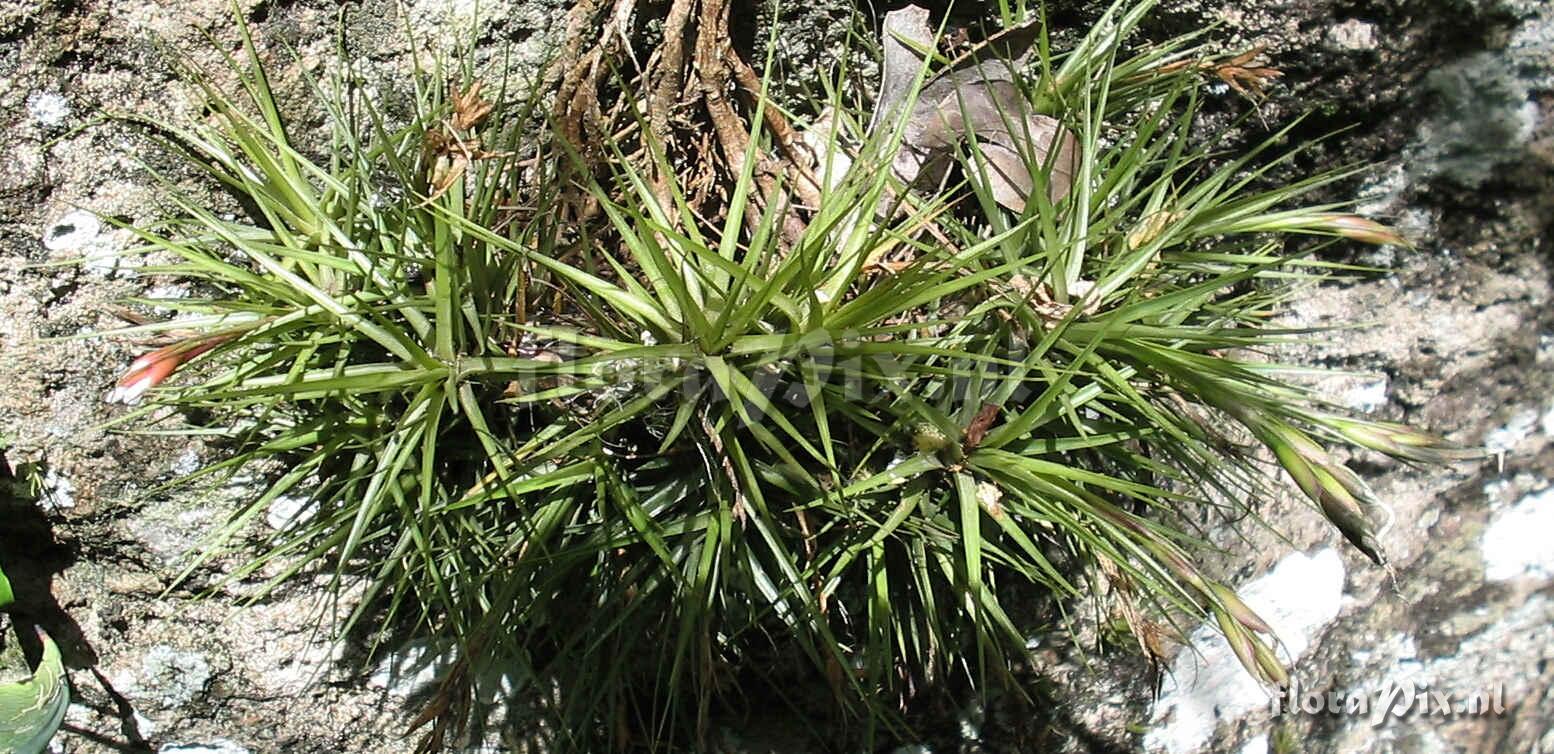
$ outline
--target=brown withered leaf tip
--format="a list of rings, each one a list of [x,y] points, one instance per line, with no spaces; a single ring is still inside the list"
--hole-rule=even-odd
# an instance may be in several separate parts
[[[461,93],[456,93],[451,96],[453,113],[450,123],[455,130],[464,131],[475,128],[482,124],[493,110],[494,104],[481,98],[480,95],[483,84],[477,81]]]
[[[1264,87],[1266,83],[1283,75],[1278,69],[1264,66],[1249,65],[1265,51],[1265,47],[1260,45],[1215,66],[1213,71],[1222,81],[1239,94],[1250,98],[1261,97],[1265,94]]]
[[[997,404],[985,403],[966,428],[963,443],[963,449],[969,451],[980,445],[999,413],[1000,408]]]
[[[1264,95],[1267,83],[1284,75],[1278,68],[1250,64],[1265,52],[1266,47],[1260,45],[1224,61],[1204,60],[1177,60],[1133,76],[1131,80],[1152,76],[1167,75],[1191,68],[1206,75],[1211,73],[1237,93],[1254,100]]]
[[[422,205],[428,204],[444,194],[461,178],[472,161],[509,156],[509,152],[496,152],[485,150],[480,145],[478,135],[466,134],[481,125],[492,112],[494,105],[480,97],[482,82],[475,82],[462,92],[454,92],[450,97],[452,112],[441,128],[429,130],[424,134],[422,148],[427,164],[427,179],[430,191]]]

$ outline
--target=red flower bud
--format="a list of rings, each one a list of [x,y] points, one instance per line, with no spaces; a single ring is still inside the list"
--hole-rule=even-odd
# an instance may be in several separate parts
[[[197,336],[158,349],[135,359],[113,389],[105,397],[106,402],[136,405],[146,391],[162,383],[182,364],[236,337],[235,332],[217,335]]]

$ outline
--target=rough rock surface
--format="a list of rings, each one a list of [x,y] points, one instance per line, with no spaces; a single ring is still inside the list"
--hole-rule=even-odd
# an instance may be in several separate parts
[[[1419,246],[1352,257],[1396,270],[1363,282],[1315,289],[1295,303],[1291,323],[1376,322],[1373,328],[1328,336],[1291,356],[1364,374],[1321,384],[1326,393],[1378,417],[1412,422],[1504,451],[1503,461],[1449,468],[1408,468],[1363,455],[1352,460],[1393,508],[1382,539],[1393,559],[1392,572],[1368,566],[1295,496],[1263,506],[1286,540],[1249,526],[1224,537],[1220,571],[1277,624],[1306,690],[1375,694],[1411,683],[1462,698],[1501,689],[1503,715],[1440,717],[1273,713],[1266,694],[1223,668],[1228,653],[1200,631],[1155,700],[1143,665],[1126,656],[1088,656],[1088,668],[1056,641],[1040,645],[1034,668],[1059,689],[1060,703],[1040,714],[998,703],[969,710],[907,751],[1430,752],[1554,751],[1554,562],[1547,534],[1554,524],[1554,273],[1554,7],[1542,0],[1187,0],[1159,9],[1148,33],[1159,37],[1221,21],[1215,36],[1230,50],[1260,44],[1286,75],[1261,111],[1269,125],[1309,112],[1293,139],[1340,130],[1290,171],[1359,162],[1375,165],[1331,194],[1404,227]],[[404,751],[407,713],[393,678],[350,674],[313,628],[321,610],[316,587],[300,581],[259,604],[242,606],[240,587],[197,602],[191,594],[226,565],[168,593],[186,555],[233,506],[233,490],[170,496],[146,491],[209,457],[199,444],[114,434],[100,425],[116,414],[99,400],[133,350],[122,341],[61,339],[113,326],[110,303],[155,285],[120,264],[127,235],[80,209],[135,223],[165,216],[150,169],[187,182],[178,165],[134,129],[96,122],[104,112],[126,111],[165,121],[198,117],[197,100],[174,78],[167,49],[186,50],[203,69],[222,74],[202,33],[231,50],[237,37],[226,0],[154,4],[130,0],[0,0],[0,249],[0,450],[12,477],[0,498],[0,558],[20,600],[18,618],[46,625],[62,641],[78,699],[55,746],[62,751]],[[413,49],[401,31],[406,16],[421,38],[417,53],[453,46],[478,5],[462,0],[244,2],[240,6],[278,70],[282,99],[301,106],[297,72],[329,64],[338,41],[395,96],[396,68]],[[501,43],[512,43],[515,71],[531,70],[546,48],[565,0],[482,1],[478,65],[493,65]],[[840,2],[822,2],[780,17],[816,34],[788,36],[799,59],[830,47]],[[791,751],[783,722],[756,722],[727,736],[749,750]],[[1082,24],[1102,2],[1071,0],[1054,5],[1054,18]],[[1245,103],[1222,91],[1219,110],[1233,113]],[[801,76],[813,60],[790,61],[790,76]]]

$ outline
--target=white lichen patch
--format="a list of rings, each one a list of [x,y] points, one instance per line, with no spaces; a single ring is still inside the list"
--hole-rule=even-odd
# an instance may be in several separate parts
[[[441,680],[456,661],[458,650],[448,646],[442,647],[428,640],[416,640],[387,655],[375,668],[367,680],[368,686],[394,697],[406,699],[425,693]],[[491,668],[475,679],[475,698],[492,709],[491,714],[504,715],[502,700],[509,698],[524,684],[517,669]]]
[[[1379,658],[1383,661],[1393,663],[1418,658],[1418,648],[1414,637],[1405,632],[1397,632],[1374,643],[1350,648],[1350,656],[1355,666],[1359,667],[1368,665]]]
[[[275,498],[266,510],[266,522],[271,528],[281,531],[287,531],[305,525],[317,515],[317,507],[312,505],[310,497],[299,495],[282,495]]]
[[[1498,511],[1515,503],[1529,493],[1541,490],[1549,485],[1548,481],[1531,473],[1521,472],[1509,477],[1491,479],[1483,485],[1483,493],[1490,510]]]
[[[200,469],[202,465],[202,459],[201,448],[197,445],[192,444],[179,453],[170,466],[170,472],[181,476],[191,474]]]
[[[56,92],[35,92],[28,97],[26,105],[28,114],[37,125],[46,128],[56,128],[64,124],[71,114],[71,107],[69,101],[63,96]]]
[[[1404,204],[1405,194],[1409,186],[1408,175],[1403,165],[1396,164],[1380,168],[1368,178],[1359,191],[1360,200],[1355,206],[1355,213],[1368,217],[1378,217],[1393,214]]]
[[[1268,734],[1264,733],[1253,737],[1244,743],[1237,754],[1268,754],[1269,750],[1269,739]]]
[[[75,490],[73,482],[53,468],[48,468],[41,480],[41,494],[39,498],[39,505],[46,512],[57,512],[75,507],[76,501],[74,496]]]
[[[1538,426],[1540,418],[1538,411],[1529,409],[1517,412],[1506,424],[1487,433],[1484,439],[1484,447],[1492,453],[1504,453],[1513,449],[1530,435]]]
[[[1211,624],[1205,624],[1191,635],[1191,645],[1178,653],[1151,715],[1153,726],[1144,736],[1147,751],[1174,754],[1192,754],[1209,742],[1220,722],[1228,723],[1269,707],[1269,694],[1242,666],[1225,640]],[[1342,604],[1345,570],[1337,551],[1327,548],[1310,555],[1294,553],[1281,560],[1271,571],[1237,589],[1244,602],[1268,622],[1287,653],[1286,661],[1298,659],[1324,627],[1337,617]]]
[[[56,219],[44,229],[41,240],[44,247],[58,259],[79,259],[84,270],[97,277],[104,278],[112,277],[120,268],[130,266],[127,259],[121,259],[122,243],[117,233],[103,231],[102,223],[93,213],[82,210],[73,210]]]
[[[1549,547],[1548,534],[1554,530],[1554,488],[1549,488],[1526,496],[1493,518],[1485,530],[1482,542],[1482,554],[1485,565],[1485,578],[1490,581],[1505,581],[1524,578],[1545,581],[1554,580],[1554,547]]]
[[[132,717],[137,730],[144,736],[151,736],[155,735],[159,728],[158,724],[150,718],[139,712],[139,711],[132,712]]]
[[[1328,29],[1325,35],[1327,44],[1331,47],[1342,50],[1355,51],[1363,51],[1376,49],[1378,44],[1375,25],[1358,19],[1349,19]]]
[[[207,658],[199,652],[180,650],[166,644],[160,644],[150,648],[141,659],[139,671],[125,686],[132,698],[142,699],[161,709],[176,709],[186,706],[206,693],[213,676],[213,670]]]
[[[413,0],[408,10],[416,20],[418,27],[438,32],[441,38],[429,39],[433,44],[444,47],[472,34],[495,19],[503,17],[513,10],[505,3],[488,0]]]
[[[384,657],[368,678],[367,683],[370,688],[382,690],[394,696],[407,698],[433,684],[452,666],[454,659],[451,652],[435,652],[429,641],[415,641]]]
[[[1357,385],[1346,391],[1342,397],[1342,402],[1348,407],[1354,410],[1366,413],[1371,413],[1386,405],[1389,383],[1389,378],[1383,375],[1375,380]]]
[[[81,210],[75,210],[65,214],[50,224],[43,234],[42,242],[45,248],[51,251],[76,252],[80,250],[96,239],[101,230],[101,224],[97,217],[91,213]]]

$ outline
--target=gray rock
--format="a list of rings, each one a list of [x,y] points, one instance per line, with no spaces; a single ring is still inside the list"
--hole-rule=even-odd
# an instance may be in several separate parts
[[[184,744],[168,743],[158,748],[157,754],[250,754],[250,750],[229,740],[223,739],[214,739],[208,742]]]
[[[1480,187],[1496,176],[1505,166],[1521,159],[1541,120],[1549,116],[1541,111],[1533,93],[1554,88],[1554,6],[1537,2],[1528,6],[1526,19],[1512,31],[1502,49],[1475,53],[1432,71],[1425,79],[1425,90],[1439,103],[1434,115],[1421,125],[1417,145],[1412,151],[1413,172],[1423,176],[1439,175],[1467,187]]]
[[[206,693],[212,678],[211,666],[205,656],[197,652],[178,650],[169,645],[161,644],[151,648],[141,660],[140,673],[135,680],[141,695],[147,697],[156,706],[163,709],[174,709],[182,707],[201,697]]]

